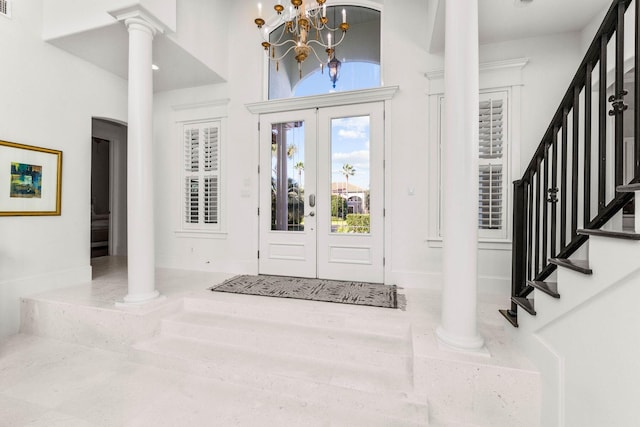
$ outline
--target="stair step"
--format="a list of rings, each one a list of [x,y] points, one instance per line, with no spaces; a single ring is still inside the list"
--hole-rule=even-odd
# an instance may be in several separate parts
[[[534,300],[532,299],[527,298],[523,297],[511,297],[512,301],[529,313],[532,315],[536,315],[536,313],[534,307]]]
[[[593,271],[589,267],[588,261],[584,260],[574,260],[563,258],[550,258],[550,263],[560,266],[565,267],[570,269],[584,274],[591,275]]]
[[[513,315],[511,314],[511,310],[499,310],[500,313],[508,320],[510,324],[517,328],[518,327],[517,316],[517,312]]]
[[[393,370],[402,369],[408,364],[411,353],[411,343],[408,336],[404,339],[369,333],[291,324],[223,315],[204,312],[183,312],[162,320],[161,335],[195,339],[210,342],[249,348],[255,351],[294,355],[326,360],[343,359],[352,363]]]
[[[640,183],[632,183],[634,184],[620,185],[615,188],[617,192],[631,192],[640,191]]]
[[[332,361],[302,356],[286,355],[219,343],[214,343],[195,339],[176,337],[160,337],[134,345],[136,349],[162,356],[166,356],[175,361],[187,362],[185,366],[178,362],[178,368],[196,369],[196,373],[222,378],[233,382],[240,381],[260,382],[265,377],[291,377],[304,380],[328,383],[335,385],[339,383],[352,384],[352,388],[368,391],[405,390],[412,387],[411,368],[409,363],[404,369],[392,371],[349,363],[348,360],[336,359]]]
[[[386,308],[363,306],[350,306],[343,304],[320,303],[315,301],[298,300],[217,292],[212,292],[205,298],[195,298],[185,297],[184,302],[184,308],[188,311],[197,311],[230,316],[308,326],[362,332],[368,332],[375,331],[376,334],[402,338],[410,337],[410,323],[403,312]],[[358,311],[356,316],[353,311]]]
[[[594,236],[598,236],[614,238],[630,240],[640,240],[640,234],[632,232],[622,231],[613,231],[598,229],[581,229],[577,230],[578,234]]]
[[[349,406],[362,411],[373,412],[393,418],[399,418],[420,424],[428,421],[427,399],[413,396],[412,368],[408,365],[404,371],[371,368],[348,363],[338,359],[331,362],[289,355],[285,357],[238,347],[201,341],[193,339],[161,336],[136,345],[130,357],[134,360],[172,370],[176,370],[217,379],[222,381],[292,397],[304,396],[308,401],[324,403],[332,407]]]
[[[555,298],[561,298],[558,292],[557,282],[531,281],[527,281],[527,284]]]

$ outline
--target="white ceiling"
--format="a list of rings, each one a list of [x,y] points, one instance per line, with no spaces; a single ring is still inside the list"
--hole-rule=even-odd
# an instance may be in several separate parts
[[[122,23],[114,22],[114,24],[67,36],[48,40],[52,44],[92,63],[125,79],[128,77],[128,34],[126,28]],[[166,35],[159,35],[153,38],[153,63],[161,69],[154,73],[154,91],[158,92],[163,91],[219,83],[225,81],[219,75],[178,45]]]
[[[524,5],[518,0],[478,0],[479,10],[479,36],[481,44],[500,42],[508,40],[537,37],[541,35],[580,31],[586,27],[594,18],[600,18],[604,16],[604,11],[612,4],[612,0],[534,0]],[[429,45],[429,51],[434,52],[441,52],[444,48],[444,6],[445,0],[429,0],[439,4],[433,8],[436,15],[433,32]]]
[[[525,6],[518,6],[520,0],[477,0],[479,7],[479,30],[481,44],[567,32],[580,31],[595,18],[600,18],[613,0],[534,0]],[[127,51],[128,37],[124,24],[115,24],[47,41],[121,77],[127,79]],[[154,91],[161,91],[224,82],[222,77],[176,44],[167,35],[154,38],[154,61],[160,68],[160,72],[154,73]],[[426,30],[416,32],[425,48],[431,52],[442,52],[444,48],[444,5],[446,0],[403,0],[415,12],[406,18],[405,25],[412,25]],[[364,19],[364,16],[352,16],[349,20]]]

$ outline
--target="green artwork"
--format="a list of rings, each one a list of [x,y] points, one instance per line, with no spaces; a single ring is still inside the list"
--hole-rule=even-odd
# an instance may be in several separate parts
[[[11,172],[10,195],[11,198],[41,198],[42,174],[42,166],[24,164],[12,162],[11,165]]]

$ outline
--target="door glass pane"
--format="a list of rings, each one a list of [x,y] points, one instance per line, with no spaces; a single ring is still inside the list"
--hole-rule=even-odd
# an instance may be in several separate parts
[[[272,124],[271,155],[271,230],[286,231],[304,231],[304,122],[298,121]]]
[[[332,171],[331,196],[331,233],[351,233],[370,234],[370,217],[369,213],[370,199],[370,116],[365,116],[340,118],[331,120],[331,165]]]

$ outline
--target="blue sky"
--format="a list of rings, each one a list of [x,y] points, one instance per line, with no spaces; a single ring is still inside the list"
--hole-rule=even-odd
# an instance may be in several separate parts
[[[294,93],[296,97],[322,94],[338,91],[344,91],[362,89],[376,87],[380,87],[380,68],[378,64],[363,62],[349,62],[343,61],[335,89],[333,89],[326,66],[322,74],[319,65],[317,71],[309,74],[302,79],[294,88]]]
[[[343,165],[347,163],[353,166],[355,170],[355,174],[349,177],[349,182],[364,189],[368,189],[370,180],[369,141],[369,116],[362,116],[358,117],[351,117],[336,119],[332,119],[332,182],[344,182],[345,178],[342,172]]]
[[[331,176],[332,182],[345,182],[345,178],[342,172],[343,165],[348,163],[354,167],[355,174],[349,177],[349,182],[364,189],[368,189],[370,180],[370,165],[369,152],[370,138],[369,126],[370,116],[357,116],[332,119],[331,125],[332,129],[331,142],[331,165],[332,171]],[[296,146],[292,159],[288,159],[288,175],[298,182],[300,175],[298,170],[294,169],[294,165],[299,162],[304,162],[305,151],[303,142],[304,138],[304,127],[288,129],[287,144]],[[301,175],[304,182],[304,170]]]

